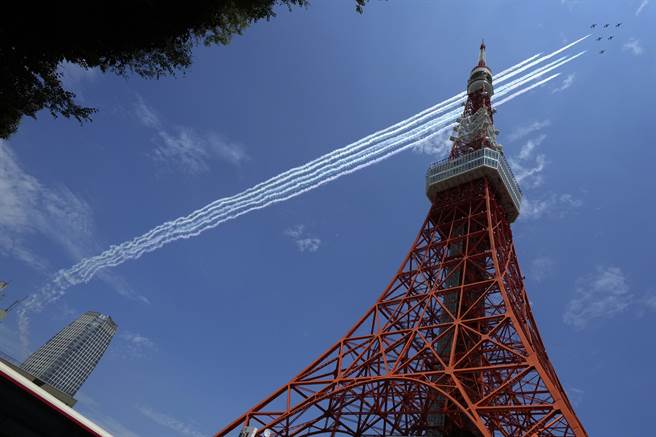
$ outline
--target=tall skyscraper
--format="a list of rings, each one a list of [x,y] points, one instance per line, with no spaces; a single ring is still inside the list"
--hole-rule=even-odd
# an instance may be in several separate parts
[[[43,381],[72,396],[74,395],[93,370],[107,348],[117,329],[117,325],[109,316],[92,311],[88,311],[71,323],[30,356],[20,367],[26,371]]]

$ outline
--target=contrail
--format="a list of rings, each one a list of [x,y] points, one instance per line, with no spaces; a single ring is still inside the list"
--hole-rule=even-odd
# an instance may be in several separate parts
[[[362,151],[354,156],[346,157],[334,162],[317,172],[293,180],[281,187],[274,187],[269,190],[264,190],[257,196],[250,196],[232,204],[221,207],[214,206],[205,210],[202,214],[197,214],[193,221],[187,222],[185,226],[174,227],[170,232],[151,238],[139,245],[127,244],[118,251],[114,250],[109,254],[103,254],[96,261],[75,272],[80,279],[73,278],[69,275],[66,279],[70,281],[85,282],[93,276],[98,269],[112,266],[122,263],[126,259],[138,258],[144,253],[153,251],[172,241],[193,235],[199,227],[203,228],[209,223],[214,225],[223,222],[223,217],[241,209],[248,208],[281,195],[301,189],[306,185],[325,177],[341,172],[343,169],[368,160],[377,155],[410,142],[414,143],[454,120],[460,115],[461,111],[456,109],[399,137],[384,142],[382,146],[378,145]],[[518,80],[505,89],[496,94],[501,96],[540,76],[543,72]]]
[[[351,165],[354,159],[367,159],[371,154],[400,144],[397,137],[361,151],[354,156],[346,157],[325,166],[315,173],[294,179],[279,187],[273,187],[268,190],[262,190],[259,194],[271,195],[273,190],[288,190],[296,188],[309,178],[314,179],[321,177],[327,173],[338,170],[344,165]],[[504,87],[499,88],[495,98],[501,97],[517,87],[533,80],[581,55],[577,55],[557,61],[525,77],[516,80]],[[401,140],[416,139],[413,135],[417,132],[423,133],[436,125],[440,126],[454,119],[460,114],[460,110],[456,109],[430,122],[403,134]],[[196,213],[193,220],[184,220],[186,225],[196,226],[201,218],[209,215],[211,219],[216,219],[216,214],[220,214],[221,209],[225,209],[228,205],[211,205]],[[258,200],[258,196],[252,194],[230,203],[231,207],[224,214],[241,207],[244,203],[249,201]],[[182,221],[178,221],[174,230],[174,234],[182,234],[192,231],[186,226],[181,226]],[[129,243],[120,248],[123,254],[128,253],[135,247],[141,252],[145,248]],[[151,235],[149,241],[159,248],[158,238]],[[111,257],[116,254],[117,250],[113,250],[105,255],[106,262],[111,262],[107,257]],[[170,239],[171,234],[166,234],[160,237]],[[136,255],[131,252],[130,257]]]
[[[150,252],[149,247],[143,248],[144,243],[157,248],[162,247],[157,241],[161,238],[170,239],[170,230],[178,234],[183,233],[186,229],[183,224],[194,224],[203,217],[213,213],[218,209],[231,205],[236,209],[242,203],[254,197],[270,192],[274,189],[289,189],[290,185],[297,187],[307,177],[317,178],[317,173],[301,176],[304,172],[296,171],[293,178],[285,177],[286,182],[277,187],[273,184],[261,184],[258,190],[250,189],[230,198],[219,200],[189,215],[161,225],[145,234],[119,246],[114,246],[99,256],[88,259],[66,272],[66,279],[79,282],[71,277],[81,270],[86,270],[82,282],[86,281],[86,278],[93,275],[97,269],[88,265],[101,261],[104,267],[116,265],[113,258],[132,258],[139,257],[144,251]],[[536,78],[574,59],[580,55],[567,58],[563,57],[544,66],[499,88],[496,97],[500,96],[512,89]],[[375,143],[370,147],[363,150],[361,146],[358,153],[344,154],[336,161],[331,162],[335,157],[330,160],[324,160],[324,165],[318,170],[320,176],[349,160],[366,156],[376,149],[389,147],[389,141],[396,140],[398,136],[381,143]],[[430,122],[430,126],[450,120],[459,114],[460,110],[456,109]],[[407,135],[416,131],[415,130],[407,131],[408,124],[400,131],[407,130],[401,135]],[[452,103],[447,103],[446,108],[451,107]],[[442,108],[434,113],[442,112],[445,107]],[[161,237],[157,237],[157,233],[164,233]],[[428,126],[424,123],[421,128]],[[132,253],[136,249],[138,253]]]
[[[223,211],[214,205],[200,214],[196,212],[194,220],[187,222],[188,226],[179,226],[171,231],[156,238],[153,236],[148,240],[139,245],[130,244],[118,251],[114,248],[108,253],[102,254],[83,268],[79,268],[74,272],[66,271],[60,279],[70,283],[86,282],[101,268],[118,265],[128,259],[138,258],[144,253],[153,251],[161,247],[165,244],[180,238],[189,238],[197,234],[197,230],[215,226],[223,221],[224,216],[232,216],[235,212],[245,208],[250,211],[253,206],[262,203],[268,204],[268,200],[301,189],[306,185],[326,176],[341,172],[345,167],[349,167],[371,159],[375,155],[395,147],[402,146],[410,141],[412,144],[443,125],[454,120],[460,115],[460,109],[456,109],[434,120],[406,133],[399,139],[388,140],[373,150],[365,150],[352,157],[347,157],[332,163],[317,173],[294,180],[281,187],[275,187],[275,192],[264,192],[265,195],[251,199],[247,198],[228,209]],[[499,89],[495,97],[500,97],[518,87],[569,61],[569,57],[547,65],[524,77],[518,79]]]
[[[250,196],[268,189],[277,183],[282,183],[314,169],[332,160],[357,151],[383,138],[402,131],[412,125],[425,120],[463,101],[466,93],[462,92],[457,95],[392,126],[364,138],[350,145],[329,153],[302,166],[292,169],[253,187],[235,196],[220,199],[205,207],[189,215],[161,225],[153,229],[145,234],[119,246],[113,246],[100,256],[107,257],[116,252],[128,250],[131,246],[138,246],[143,242],[151,239],[159,233],[180,225],[186,222],[191,222],[197,219],[199,215],[223,205],[243,201],[246,196]],[[537,64],[533,60],[541,55],[537,54],[501,72],[497,76],[496,83],[500,83],[512,76],[512,72],[527,64],[532,65]],[[77,264],[78,269],[73,268],[67,272],[69,277],[80,269],[84,269],[88,263],[95,261],[95,257]],[[542,58],[548,59],[565,50],[560,49]],[[574,42],[565,47],[570,47],[578,42]],[[547,68],[550,64],[541,68]]]
[[[412,142],[401,147],[397,148],[371,160],[364,161],[353,167],[342,171],[327,178],[323,178],[300,190],[292,191],[287,193],[281,197],[269,199],[263,204],[251,206],[245,209],[223,217],[216,221],[208,223],[204,223],[204,226],[196,229],[192,232],[178,237],[185,239],[197,236],[205,231],[215,227],[222,223],[236,218],[244,214],[267,207],[275,203],[278,203],[303,194],[320,186],[364,168],[375,164],[410,148],[417,147],[420,143],[429,141],[434,137],[449,129],[453,128],[457,124],[453,123],[439,129],[418,141]],[[560,76],[560,72],[546,78],[526,88],[512,94],[506,98],[495,104],[495,106],[499,106],[519,96]],[[170,241],[161,241],[156,248],[159,248]]]
[[[57,279],[61,279],[56,282],[61,282],[61,280],[66,278],[67,282],[79,283],[80,281],[70,277],[80,269],[71,269],[68,271],[62,272],[63,276]],[[563,63],[568,61],[567,59],[563,59],[553,63],[541,68],[541,72],[543,73],[551,68],[551,69],[555,68]],[[82,281],[88,280],[101,266],[94,266],[85,274],[83,274]],[[513,86],[521,83],[531,79],[534,73],[531,73],[528,78],[521,78],[512,82],[508,86]],[[112,266],[123,261],[119,260],[105,259],[106,263],[101,263],[107,266]],[[105,256],[115,252],[122,247],[115,247],[107,251],[111,253],[104,253]],[[452,118],[452,117],[456,116],[459,111],[460,110],[456,110],[455,113],[452,110],[447,116]],[[128,258],[136,257],[140,256],[144,249],[140,247],[139,253],[135,254],[130,254],[133,255]],[[193,219],[197,219],[200,212],[201,213],[206,213],[206,211],[198,210],[194,215]],[[178,224],[182,224],[180,222],[185,220],[178,219],[175,223],[169,223],[174,225]],[[87,261],[87,263],[95,259],[95,261],[102,261],[96,257],[95,257]],[[154,246],[155,248],[162,247],[159,243]],[[127,246],[134,246],[133,242],[129,242],[131,243]],[[170,236],[167,235],[167,240],[170,240]],[[498,96],[502,95],[500,91],[497,95]],[[211,205],[212,207],[216,207],[218,205]],[[441,122],[444,117],[441,119],[437,119]],[[123,247],[123,249],[127,249],[129,247]],[[237,200],[243,200],[243,196],[242,199],[234,199]],[[298,186],[298,182],[294,185]],[[242,197],[240,196],[232,196],[235,197]],[[147,251],[151,251],[147,248],[146,249]],[[551,57],[553,54],[547,56]],[[189,217],[185,218],[189,220]],[[85,266],[79,266],[83,268]],[[246,194],[245,192],[241,195]],[[452,98],[448,100],[453,100]],[[65,285],[64,283],[60,285]],[[101,258],[103,257],[101,254]]]
[[[173,241],[191,238],[226,221],[234,219],[242,215],[300,195],[336,179],[374,164],[431,139],[453,126],[452,122],[462,114],[461,108],[449,110],[464,101],[466,93],[462,92],[415,115],[342,148],[338,149],[301,166],[289,170],[233,196],[220,199],[190,214],[162,224],[140,236],[119,245],[112,246],[99,255],[85,259],[68,269],[59,271],[51,282],[29,298],[19,312],[19,326],[21,330],[21,339],[26,345],[28,324],[27,311],[39,310],[46,304],[59,298],[67,288],[77,284],[88,282],[100,269],[118,265],[128,260],[138,258],[145,253],[151,252]],[[538,68],[498,88],[494,98],[495,100],[541,77],[580,56],[583,52],[573,56],[562,57]],[[588,35],[564,47],[544,56],[537,54],[499,73],[495,78],[495,84],[504,82],[522,72],[546,61],[585,39]],[[554,74],[495,102],[495,106],[499,106],[555,78],[559,74]]]

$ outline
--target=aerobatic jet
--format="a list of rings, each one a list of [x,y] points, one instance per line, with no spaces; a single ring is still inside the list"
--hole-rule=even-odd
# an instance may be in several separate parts
[[[606,28],[609,27],[610,24],[606,24],[602,27]]]
[[[600,54],[604,54],[606,51],[607,50],[602,50],[598,53]]]
[[[595,28],[597,25],[598,24],[593,24],[589,27],[591,28]]]
[[[611,40],[615,37],[612,35],[608,37],[608,40]]]
[[[596,41],[601,41],[602,39],[602,37],[598,37],[597,36]]]
[[[621,22],[619,23],[617,23],[615,27],[619,27],[623,24]]]

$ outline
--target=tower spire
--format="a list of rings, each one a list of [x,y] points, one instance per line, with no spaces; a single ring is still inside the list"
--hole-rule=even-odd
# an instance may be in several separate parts
[[[478,62],[471,72],[467,84],[467,98],[462,116],[455,130],[457,133],[451,137],[453,144],[450,157],[455,158],[471,152],[485,148],[500,150],[500,146],[496,142],[496,132],[493,121],[493,110],[491,104],[491,99],[494,92],[492,72],[486,63],[486,45],[482,39],[480,47]]]
[[[484,42],[482,39],[479,52],[479,59],[478,66],[481,67],[485,67],[486,65],[486,46]]]

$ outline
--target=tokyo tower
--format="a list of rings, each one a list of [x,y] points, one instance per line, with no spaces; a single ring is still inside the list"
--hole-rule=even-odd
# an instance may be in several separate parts
[[[485,45],[481,44],[478,63],[472,70],[467,83],[468,97],[452,138],[453,146],[449,157],[428,167],[425,190],[432,206],[401,267],[377,301],[350,330],[303,371],[218,433],[221,437],[240,430],[242,436],[429,436],[434,437],[559,436],[587,436],[550,362],[532,314],[515,251],[510,225],[520,213],[521,192],[496,139],[491,98],[494,93],[491,70],[486,66]]]

